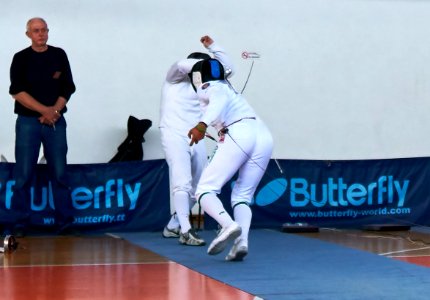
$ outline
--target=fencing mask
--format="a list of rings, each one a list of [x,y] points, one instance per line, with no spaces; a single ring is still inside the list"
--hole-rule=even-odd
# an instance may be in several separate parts
[[[195,91],[204,83],[209,81],[218,80],[224,80],[225,78],[224,69],[221,63],[218,60],[210,58],[212,59],[205,59],[198,62],[194,65],[189,75],[191,80],[192,85]]]
[[[211,57],[211,56],[205,53],[199,52],[194,52],[190,54],[186,57],[189,59],[210,59]]]

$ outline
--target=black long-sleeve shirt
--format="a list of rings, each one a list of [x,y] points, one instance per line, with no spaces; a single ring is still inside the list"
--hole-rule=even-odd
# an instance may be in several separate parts
[[[26,92],[39,102],[47,106],[51,106],[55,104],[59,96],[63,96],[67,101],[75,91],[75,87],[69,62],[66,54],[64,50],[58,47],[48,46],[47,50],[43,52],[36,52],[30,47],[24,49],[14,55],[10,70],[10,76],[11,84],[9,90],[10,95],[14,95],[20,92]],[[38,112],[26,108],[17,101],[15,101],[15,105],[14,112],[19,115],[30,116],[41,116]],[[68,107],[64,107],[61,113],[65,113]]]

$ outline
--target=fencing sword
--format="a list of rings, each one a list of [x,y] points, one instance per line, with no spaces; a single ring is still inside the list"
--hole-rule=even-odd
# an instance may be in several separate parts
[[[252,62],[246,80],[240,93],[242,95],[246,87],[252,73],[254,63],[254,59],[256,59],[260,58],[260,54],[256,53],[258,52],[253,52],[243,51],[241,55],[242,58],[245,59],[252,59]],[[239,94],[234,87],[230,82],[228,78],[231,76],[232,72],[232,70],[230,69],[226,69],[225,72],[225,79],[231,88],[238,94]]]
[[[243,51],[241,55],[243,59],[252,59],[252,61],[248,75],[241,92],[242,95],[246,87],[252,72],[254,64],[254,59],[256,59],[260,58],[260,54],[256,53],[258,52],[253,52]]]

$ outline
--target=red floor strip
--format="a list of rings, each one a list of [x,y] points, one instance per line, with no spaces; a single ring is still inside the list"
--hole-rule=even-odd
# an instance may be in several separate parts
[[[407,256],[409,257],[404,256],[402,257],[392,257],[392,258],[403,261],[426,267],[430,267],[430,256]]]
[[[2,299],[26,300],[43,298],[44,299],[101,299],[125,299],[129,300],[140,299],[180,300],[184,299],[216,299],[253,300],[254,296],[205,276],[176,263],[168,263],[154,264],[149,264],[86,265],[68,266],[48,266],[10,267],[0,269],[0,282],[2,282]]]

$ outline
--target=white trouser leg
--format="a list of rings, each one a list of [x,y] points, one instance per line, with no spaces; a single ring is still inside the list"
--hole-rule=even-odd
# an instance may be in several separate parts
[[[183,232],[188,231],[191,227],[189,220],[189,214],[190,210],[195,204],[194,192],[198,181],[205,166],[207,161],[206,154],[206,149],[203,142],[190,147],[188,137],[184,135],[179,134],[175,131],[164,128],[160,128],[161,134],[161,139],[163,148],[169,168],[169,176],[170,192],[174,209],[177,213],[177,219],[172,217],[168,224],[168,228],[174,228],[179,227],[179,222]]]

